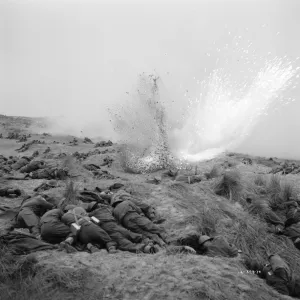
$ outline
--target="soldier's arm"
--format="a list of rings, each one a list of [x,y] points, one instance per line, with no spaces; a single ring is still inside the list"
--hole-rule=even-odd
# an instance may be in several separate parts
[[[62,222],[68,226],[70,226],[73,222],[74,224],[75,220],[74,216],[70,213],[66,213],[62,216],[61,220]]]
[[[61,221],[61,219],[64,214],[65,213],[61,210],[63,209],[58,209],[58,214],[57,212],[58,215],[58,217]]]
[[[133,197],[131,197],[130,201],[136,206],[144,213],[146,213],[150,207],[148,204],[144,203]]]
[[[149,209],[150,207],[151,209],[151,206],[147,204],[140,202],[142,203],[136,204],[142,211],[142,212],[146,214]]]
[[[53,208],[54,206],[54,205],[50,203],[43,198],[41,197],[39,201],[39,205],[43,208],[49,210]]]
[[[137,211],[138,215],[139,214],[143,213],[141,209],[131,201],[130,200],[130,204],[128,205],[132,206],[130,207]]]

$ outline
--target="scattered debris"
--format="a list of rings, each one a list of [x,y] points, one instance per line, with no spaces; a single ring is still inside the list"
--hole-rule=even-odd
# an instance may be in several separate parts
[[[103,166],[111,167],[113,160],[112,158],[108,157],[107,157],[103,159],[103,163],[100,165]]]
[[[32,157],[37,157],[39,155],[39,151],[37,150],[33,152],[35,153],[32,154]]]
[[[55,180],[51,180],[47,182],[45,182],[43,183],[34,189],[35,192],[39,192],[48,190],[57,186],[57,182]]]
[[[82,166],[84,167],[84,168],[90,171],[96,171],[100,169],[100,167],[95,164],[87,164]]]
[[[95,178],[96,177],[98,179],[114,179],[119,177],[116,177],[108,172],[109,171],[104,170],[100,170],[98,171],[92,171],[92,172]]]
[[[77,146],[78,144],[78,140],[74,137],[72,141],[69,142],[69,145],[72,146]]]
[[[291,174],[296,174],[300,173],[300,165],[299,165],[295,163],[289,163],[286,161],[282,163],[281,164],[274,167],[273,166],[272,170],[269,172],[274,174],[281,173],[282,175]]]
[[[49,153],[51,150],[52,149],[48,146],[43,153],[44,154]]]
[[[34,140],[30,142],[22,145],[21,148],[15,150],[15,151],[20,152],[24,152],[28,150],[29,150],[30,146],[32,146],[34,144],[45,144],[45,141],[42,141],[42,142],[39,140]]]
[[[242,163],[246,164],[247,165],[252,165],[253,164],[252,159],[248,158],[244,158],[242,161]]]
[[[108,142],[102,141],[95,144],[95,148],[100,147],[106,147],[111,146],[114,144],[109,140]]]
[[[113,149],[110,150],[108,149],[101,151],[98,149],[94,149],[96,150],[85,153],[81,153],[77,151],[72,154],[72,156],[73,156],[77,159],[81,161],[82,161],[93,155],[96,155],[109,153],[113,153],[116,151]]]
[[[83,141],[83,143],[90,144],[94,144],[91,139],[90,139],[86,137],[85,137]]]
[[[0,196],[3,197],[15,198],[21,196],[22,193],[20,189],[16,188],[8,187],[3,187],[5,188],[0,188]]]

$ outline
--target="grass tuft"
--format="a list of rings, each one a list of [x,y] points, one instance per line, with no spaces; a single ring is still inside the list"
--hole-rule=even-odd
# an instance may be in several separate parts
[[[295,196],[295,192],[294,185],[291,183],[287,181],[283,181],[282,183],[281,181],[281,191],[280,195],[283,202],[291,201],[290,200],[291,198]]]
[[[209,179],[215,178],[220,176],[221,172],[220,168],[216,165],[214,165],[211,170],[207,173],[205,173],[206,178]]]
[[[230,199],[231,200],[238,201],[242,195],[243,187],[243,185],[240,172],[237,170],[226,171],[225,173],[219,181],[215,184],[214,189],[215,193],[220,196],[223,196]]]
[[[58,205],[59,208],[64,209],[65,207],[66,206],[71,204],[76,205],[78,204],[78,198],[77,200],[78,192],[78,188],[71,179],[70,181],[66,182],[66,185],[64,193],[64,197],[60,202]]]
[[[267,183],[265,177],[259,174],[260,175],[255,176],[254,180],[254,184],[260,187],[265,187]]]

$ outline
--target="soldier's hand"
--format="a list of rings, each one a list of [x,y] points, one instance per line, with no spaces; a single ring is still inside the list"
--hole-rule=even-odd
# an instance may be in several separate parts
[[[41,235],[39,234],[40,235],[35,235],[36,239],[41,240]]]
[[[184,246],[184,249],[189,253],[196,254],[196,252],[192,247],[188,246]]]

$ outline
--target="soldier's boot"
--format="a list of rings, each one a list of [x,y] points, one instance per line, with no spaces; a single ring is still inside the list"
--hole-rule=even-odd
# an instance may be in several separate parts
[[[166,246],[166,244],[158,235],[154,234],[152,237],[152,240],[158,244],[159,246],[164,247]]]
[[[144,253],[151,253],[151,250],[153,246],[149,244],[145,246],[143,250]]]
[[[69,243],[65,241],[64,241],[62,242],[61,242],[59,246],[61,248],[59,249],[66,250],[67,253],[74,253],[78,251]]]
[[[161,250],[159,246],[158,245],[154,245],[153,247],[154,249],[154,253],[156,253],[160,251]]]
[[[153,254],[158,252],[159,250],[159,249],[158,245],[154,245],[153,243],[149,243],[149,244],[145,246],[144,251],[144,253],[148,253]]]
[[[87,245],[87,249],[92,253],[99,252],[102,251],[95,246],[90,243],[88,244]]]
[[[111,254],[117,253],[118,251],[115,246],[111,246],[108,248],[108,252]]]
[[[137,244],[131,249],[125,249],[127,250],[123,249],[126,251],[132,252],[135,253],[140,253],[144,252],[144,247],[145,249],[146,245],[141,243],[142,244]]]
[[[132,237],[132,241],[135,243],[139,243],[142,242],[143,238],[144,237],[140,234],[134,234],[133,239]]]
[[[78,251],[71,245],[74,243],[74,238],[72,237],[68,237],[67,239],[59,244],[59,248],[63,250],[66,250],[67,253],[74,253]]]
[[[164,232],[159,234],[161,238],[164,242],[168,244],[168,235]]]
[[[152,242],[149,238],[145,238],[140,242],[142,243],[146,245],[147,245]]]

